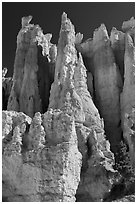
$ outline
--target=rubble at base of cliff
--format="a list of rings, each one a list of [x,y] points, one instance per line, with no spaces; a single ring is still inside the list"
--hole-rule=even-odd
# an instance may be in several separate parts
[[[95,30],[91,38],[83,42],[83,34],[79,33],[75,33],[75,28],[65,12],[61,18],[61,26],[57,45],[52,43],[52,34],[48,33],[45,35],[39,25],[31,24],[32,16],[23,17],[21,20],[21,28],[17,36],[17,47],[15,56],[13,77],[6,78],[7,69],[3,68],[2,83],[3,108],[2,115],[2,194],[3,202],[118,202],[135,202],[135,132],[135,46],[134,42],[135,30],[135,22],[134,18],[124,22],[120,31],[113,27],[109,37],[107,30],[104,24]]]

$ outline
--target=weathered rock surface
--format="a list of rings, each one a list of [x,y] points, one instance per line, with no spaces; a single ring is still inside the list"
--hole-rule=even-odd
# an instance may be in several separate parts
[[[122,26],[122,30],[125,32],[130,34],[134,42],[136,41],[134,41],[135,39],[135,21],[134,17],[131,17],[131,19],[127,21],[124,21]]]
[[[125,42],[125,50],[124,63],[125,67],[124,74],[124,82],[123,91],[121,94],[121,121],[123,133],[123,137],[125,138],[128,143],[129,148],[131,156],[131,160],[133,161],[134,164],[135,138],[135,118],[134,120],[135,115],[134,110],[135,112],[135,54],[134,56],[135,50],[131,36],[130,37],[129,33],[126,33]]]
[[[11,93],[9,98],[7,110],[21,111],[25,113],[31,117],[33,117],[34,113],[38,111],[41,111],[41,101],[39,95],[38,87],[37,76],[36,72],[38,71],[37,58],[37,52],[36,37],[37,33],[40,28],[39,26],[35,26],[29,23],[32,17],[30,16],[25,18],[24,16],[22,19],[22,28],[19,32],[18,36],[17,37],[17,47],[14,66],[13,83]]]
[[[112,49],[110,46],[110,42],[105,25],[101,25],[94,33],[93,39],[92,50],[93,58],[91,58],[93,61],[93,67],[91,67],[94,79],[95,97],[95,103],[99,111],[105,122],[105,130],[108,138],[111,144],[111,149],[115,152],[117,148],[116,148],[121,139],[120,115],[120,94],[122,83],[120,73],[115,61]]]
[[[65,13],[63,13],[62,17],[62,21],[59,40],[57,50],[57,57],[55,67],[55,74],[54,83],[52,84],[50,98],[49,108],[55,109],[59,109],[65,111],[69,114],[73,114],[77,121],[82,122],[84,121],[84,117],[83,110],[82,102],[79,96],[76,92],[74,85],[74,78],[73,80],[74,74],[74,70],[76,65],[77,59],[77,53],[75,47],[75,34],[74,27],[70,21]]]
[[[22,28],[19,32],[17,39],[17,47],[14,66],[13,84],[7,107],[8,110],[21,111],[32,117],[34,116],[35,112],[39,111],[44,112],[48,109],[49,98],[50,88],[54,78],[54,73],[56,57],[56,46],[50,43],[50,40],[52,36],[51,34],[44,35],[41,29],[38,25],[29,24],[33,16],[27,17],[22,17]],[[41,49],[38,47],[41,46]]]
[[[31,24],[32,16],[22,17],[22,28],[18,35],[12,88],[10,88],[11,81],[5,81],[6,69],[3,70],[3,86],[6,91],[8,99],[8,111],[3,111],[2,131],[3,145],[3,173],[3,201],[14,202],[74,202],[75,200],[79,202],[95,202],[102,201],[109,193],[116,179],[115,177],[117,173],[113,168],[114,162],[114,156],[110,149],[116,152],[123,133],[129,147],[132,162],[134,165],[135,135],[134,74],[135,72],[134,65],[134,19],[123,23],[122,29],[125,33],[112,29],[110,39],[104,24],[94,31],[93,39],[82,42],[83,34],[79,33],[75,34],[75,30],[73,25],[64,12],[61,21],[61,27],[59,39],[57,46],[51,43],[52,34],[44,34],[39,26]]]
[[[71,202],[75,201],[75,194],[80,179],[81,155],[77,147],[77,137],[73,117],[70,116],[60,111],[54,111],[50,110],[42,116],[40,113],[36,113],[32,121],[30,117],[29,117],[22,113],[7,111],[3,112],[3,144],[3,198],[5,201],[16,202],[49,201],[64,202],[71,201]],[[52,128],[53,123],[57,130]],[[29,128],[27,128],[26,124],[30,124]]]
[[[86,194],[88,201],[98,201],[102,199],[106,192],[109,192],[111,188],[111,183],[108,177],[107,172],[109,171],[114,173],[112,168],[113,162],[113,155],[110,151],[109,144],[104,137],[103,122],[100,118],[98,111],[93,102],[89,92],[88,92],[87,88],[86,69],[83,63],[81,54],[76,52],[75,45],[75,34],[74,27],[71,23],[67,18],[66,14],[63,14],[62,19],[62,24],[61,28],[59,41],[58,46],[58,51],[55,69],[55,80],[52,85],[51,92],[49,108],[58,109],[65,111],[70,114],[74,114],[76,125],[76,131],[78,139],[78,147],[83,157],[82,162],[81,180],[76,196],[80,198],[79,201],[83,201]],[[99,179],[93,182],[97,175]],[[95,186],[98,190],[95,193]],[[99,169],[100,173],[97,173]],[[57,130],[56,126],[54,129]]]
[[[111,47],[112,47],[115,59],[116,64],[117,64],[120,71],[121,77],[123,82],[124,80],[124,62],[125,46],[125,33],[122,32],[117,30],[117,29],[113,27],[111,31],[110,39],[111,43]]]

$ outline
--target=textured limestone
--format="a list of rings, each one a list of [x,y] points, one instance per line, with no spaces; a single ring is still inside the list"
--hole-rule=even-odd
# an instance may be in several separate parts
[[[95,123],[99,125],[99,121],[100,117],[97,109],[94,104],[87,87],[87,78],[86,69],[83,63],[83,60],[81,55],[79,52],[79,57],[77,61],[77,66],[75,67],[74,76],[74,84],[76,92],[79,96],[81,98],[83,109],[85,115],[85,119],[84,124],[86,126],[90,126],[94,124]]]
[[[93,41],[93,53],[94,51],[93,60],[94,67],[93,72],[94,79],[95,95],[95,103],[100,112],[101,116],[104,119],[105,123],[105,130],[108,138],[111,144],[111,149],[115,152],[117,148],[117,145],[121,139],[120,115],[120,94],[122,83],[121,77],[117,65],[116,65],[112,49],[110,46],[110,41],[107,32],[106,28],[103,24],[94,32]]]
[[[37,74],[36,73],[38,69],[37,60],[37,53],[36,36],[39,29],[40,31],[40,27],[36,25],[36,26],[29,24],[30,20],[31,20],[32,16],[28,16],[30,17],[23,17],[22,20],[22,28],[19,32],[18,36],[17,37],[17,47],[14,66],[13,83],[11,93],[9,98],[7,110],[21,111],[32,117],[33,117],[34,113],[41,110],[41,101],[39,95],[37,78]]]
[[[127,34],[126,32],[125,43],[125,50],[124,63],[125,67],[124,74],[124,82],[123,91],[121,94],[121,121],[123,133],[123,137],[125,138],[128,143],[129,148],[131,156],[131,159],[134,163],[134,139],[135,141],[134,126],[135,122],[134,117],[135,99],[135,47],[134,47],[132,39],[128,32]]]
[[[117,29],[113,27],[111,31],[110,39],[111,43],[111,47],[112,47],[115,58],[115,61],[118,66],[118,68],[119,68],[122,79],[123,82],[124,80],[124,62],[125,46],[125,33],[122,32],[117,30]]]
[[[3,201],[16,202],[50,202],[74,202],[76,197],[77,201],[82,202],[88,201],[90,202],[101,201],[110,191],[115,180],[114,176],[116,172],[113,170],[114,156],[110,149],[110,144],[106,138],[104,128],[111,143],[111,148],[114,152],[121,139],[121,134],[120,121],[122,125],[123,135],[129,146],[131,158],[134,164],[135,134],[134,83],[134,44],[133,40],[134,23],[132,18],[129,22],[123,23],[123,27],[124,33],[113,28],[109,39],[105,25],[103,24],[94,32],[93,39],[89,39],[82,43],[83,36],[80,32],[75,35],[75,30],[73,25],[65,13],[62,14],[61,27],[59,39],[57,46],[51,43],[52,34],[44,34],[38,25],[29,24],[33,16],[22,17],[22,28],[17,37],[17,48],[14,69],[13,84],[8,105],[8,110],[17,110],[15,111],[3,111],[3,134],[2,132],[3,144]],[[122,76],[124,83],[123,91],[120,98],[120,94],[122,90]],[[5,80],[6,68],[3,71],[3,81]],[[100,118],[99,111],[103,119]]]
[[[43,115],[43,121],[40,113],[36,113],[32,121],[26,114],[8,111],[3,112],[3,122],[4,120],[3,129],[3,176],[2,174],[3,182],[3,200],[13,202],[48,201],[65,202],[69,201],[74,202],[76,190],[80,179],[81,155],[77,147],[77,137],[73,117],[66,114],[60,111],[53,111],[51,110]],[[52,127],[53,123],[58,129],[58,131],[54,131]],[[27,123],[31,126],[27,131],[25,125]],[[56,143],[51,141],[55,139]]]
[[[74,78],[73,80],[74,74],[74,69],[76,65],[77,59],[77,53],[75,47],[75,34],[74,27],[70,21],[65,13],[63,13],[62,17],[62,21],[59,40],[57,50],[57,57],[55,67],[55,74],[54,83],[52,84],[50,98],[49,108],[58,109],[65,111],[69,114],[73,114],[77,121],[79,121],[83,122],[84,120],[84,116],[83,111],[82,102],[79,96],[76,92],[74,86]]]
[[[78,148],[82,155],[82,164],[81,179],[79,187],[77,191],[76,197],[84,197],[88,194],[88,201],[98,201],[102,199],[106,193],[110,191],[111,187],[111,183],[107,173],[109,170],[113,175],[113,170],[112,165],[114,161],[113,155],[110,151],[109,144],[104,137],[103,122],[100,118],[98,111],[93,102],[90,94],[87,89],[86,69],[83,63],[83,60],[81,54],[76,52],[75,45],[78,37],[77,35],[75,40],[75,34],[74,27],[70,21],[64,13],[62,17],[62,22],[59,41],[58,46],[58,51],[55,68],[55,80],[52,86],[51,91],[49,108],[60,109],[70,114],[74,114],[76,125],[76,131],[78,139]],[[52,126],[55,131],[58,131],[59,127],[57,127],[53,124]],[[51,138],[53,137],[56,144],[56,140],[53,134],[49,140],[53,142]],[[101,169],[100,170],[102,177],[99,176],[97,169]],[[94,182],[94,180],[97,175],[100,178]],[[95,182],[97,191],[95,193]],[[93,173],[93,180],[90,178]],[[58,119],[54,120],[58,122]],[[83,201],[80,198],[79,201]]]
[[[92,94],[94,102],[99,111],[101,116],[104,120],[105,124],[105,128],[106,134],[108,138],[111,143],[111,149],[116,152],[117,145],[121,139],[120,114],[120,102],[119,104],[120,97],[120,93],[122,89],[122,81],[120,71],[123,75],[123,62],[119,56],[117,57],[116,55],[119,50],[119,46],[122,46],[121,56],[122,54],[124,57],[123,45],[124,41],[123,36],[121,31],[121,33],[113,29],[111,33],[111,38],[109,38],[106,28],[103,23],[99,28],[95,30],[93,35],[93,39],[89,39],[81,44],[76,45],[77,50],[81,52],[88,72],[92,74],[93,78],[92,80],[93,84],[94,89]],[[117,40],[116,34],[118,34],[119,39]],[[113,55],[113,50],[117,51]],[[117,64],[120,64],[120,68],[118,68]],[[114,59],[117,59],[116,63]],[[88,81],[88,87],[89,85],[89,79]],[[90,87],[89,90],[93,90]],[[118,51],[116,50],[118,46]],[[116,65],[117,60],[118,62]]]
[[[94,126],[91,128],[86,127],[78,124],[76,127],[78,138],[79,149],[82,154],[83,158],[82,159],[83,165],[82,167],[80,183],[76,194],[78,202],[82,202],[86,201],[90,202],[92,201],[97,202],[102,201],[102,200],[106,193],[108,193],[111,189],[113,182],[112,175],[114,175],[114,171],[112,166],[114,163],[114,158],[112,153],[110,150],[110,145],[109,143],[104,136],[104,131],[100,127],[100,129]]]
[[[44,112],[48,109],[49,99],[50,88],[54,78],[54,74],[55,64],[57,52],[56,45],[54,45],[50,42],[52,35],[50,34],[44,34],[40,27],[37,25],[30,24],[32,16],[22,17],[22,28],[19,33],[17,37],[17,47],[14,66],[13,84],[11,92],[8,103],[8,110],[22,111],[31,117],[34,117],[35,112],[39,111]]]

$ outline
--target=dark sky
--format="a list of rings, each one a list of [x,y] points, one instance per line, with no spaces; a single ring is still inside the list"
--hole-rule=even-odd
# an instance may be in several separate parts
[[[97,2],[63,2],[38,2],[40,3],[34,2],[28,3],[18,2],[3,2],[2,5],[2,66],[7,67],[9,71],[7,76],[11,76],[14,64],[15,53],[16,49],[16,38],[19,31],[21,27],[21,17],[29,15],[33,16],[31,23],[38,24],[43,29],[44,33],[52,33],[53,36],[51,42],[57,44],[60,27],[61,19],[62,12],[65,11],[75,27],[76,32],[80,32],[84,34],[84,40],[88,39],[88,38],[92,37],[95,28],[99,27],[101,23],[105,24],[109,33],[113,26],[120,30],[121,30],[122,21],[130,19],[133,16],[135,16],[135,3],[117,2],[107,2],[103,3]]]

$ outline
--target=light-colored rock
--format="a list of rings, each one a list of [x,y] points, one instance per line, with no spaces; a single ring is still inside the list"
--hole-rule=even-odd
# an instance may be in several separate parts
[[[134,160],[134,138],[135,134],[134,125],[135,121],[134,116],[134,48],[129,27],[126,23],[126,27],[125,34],[113,28],[109,39],[105,25],[103,24],[94,32],[93,39],[89,39],[82,43],[83,34],[79,33],[75,35],[75,30],[73,25],[63,12],[58,46],[51,43],[52,34],[44,34],[38,25],[29,24],[33,16],[22,17],[22,28],[17,37],[17,48],[14,68],[13,83],[8,106],[8,110],[15,110],[25,112],[7,111],[3,112],[3,190],[3,201],[16,202],[74,202],[75,198],[80,202],[85,201],[93,202],[103,201],[104,196],[110,192],[115,179],[115,172],[113,168],[114,160],[114,156],[110,149],[110,144],[106,138],[104,131],[104,120],[106,133],[111,143],[111,149],[115,150],[121,138],[120,123],[122,119],[122,127],[124,136],[128,143],[132,160]],[[124,51],[125,74],[124,87],[121,96],[121,108],[119,103],[122,84],[119,70],[123,61],[123,55]],[[49,94],[51,83],[52,85],[49,100]],[[100,118],[99,111],[103,119]]]
[[[115,60],[113,52],[111,47],[110,46],[110,40],[109,40],[106,28],[104,26],[100,26],[98,30],[95,31],[93,39],[93,50],[94,54],[93,59],[94,68],[93,73],[94,78],[95,98],[95,103],[99,111],[101,116],[104,120],[105,124],[105,129],[107,137],[109,140],[111,144],[111,150],[115,151],[117,150],[117,146],[121,139],[120,115],[120,94],[122,83],[122,82],[119,70],[115,62]]]
[[[110,146],[109,142],[105,140],[104,134],[104,130],[100,128],[96,129],[93,125],[92,129],[81,125],[77,125],[76,127],[78,138],[79,150],[82,154],[83,157],[82,160],[83,163],[82,168],[80,183],[77,192],[77,200],[78,202],[87,201],[89,202],[94,201],[101,201],[105,195],[107,193],[110,191],[113,183],[112,179],[112,175],[115,173],[112,166],[114,163],[114,157],[111,151],[110,150]],[[82,144],[86,144],[85,146]]]
[[[8,132],[4,130],[14,131],[11,135],[11,140],[6,142],[3,148],[3,196],[4,200],[11,202],[24,202],[43,201],[47,202],[51,201],[60,202],[65,202],[69,201],[74,202],[75,198],[76,191],[80,178],[81,161],[82,157],[77,147],[77,137],[75,129],[74,118],[60,111],[53,111],[51,110],[43,115],[44,121],[40,113],[36,113],[32,121],[29,117],[22,113],[19,113],[7,111],[3,112],[4,116],[3,120],[5,123],[3,126],[3,136],[5,140],[8,136]],[[31,122],[30,127],[28,131],[21,126],[26,122]],[[59,128],[58,131],[53,131],[52,124]],[[27,144],[28,146],[24,148],[25,142],[29,142]],[[55,138],[56,143],[50,143]],[[46,132],[46,139],[45,136],[45,130]],[[42,123],[44,126],[43,128]]]
[[[41,110],[41,103],[39,95],[37,79],[37,74],[36,74],[38,70],[37,61],[37,51],[36,40],[36,36],[41,27],[37,26],[35,26],[29,23],[32,18],[32,16],[28,16],[30,17],[23,17],[22,20],[22,28],[19,32],[18,36],[17,37],[17,47],[14,66],[13,83],[13,84],[8,102],[8,105],[7,110],[21,111],[27,114],[31,117],[33,117],[34,113]]]
[[[79,52],[79,57],[77,62],[77,66],[75,67],[74,78],[74,83],[75,89],[77,93],[81,99],[84,113],[85,114],[85,118],[84,125],[87,126],[93,126],[91,125],[96,124],[100,125],[100,117],[97,109],[94,104],[87,87],[87,78],[86,69],[83,63],[83,60],[81,55]]]
[[[135,142],[134,133],[134,129],[133,127],[135,123],[134,117],[135,99],[135,50],[131,36],[127,33],[126,36],[126,43],[124,61],[125,66],[124,75],[124,82],[123,91],[121,94],[121,123],[123,132],[123,136],[126,140],[128,143],[129,148],[132,162],[134,163],[134,140]]]
[[[111,31],[110,39],[111,43],[111,47],[112,47],[115,58],[115,61],[118,66],[118,68],[119,68],[122,80],[123,82],[124,80],[124,62],[125,46],[125,33],[122,32],[117,30],[117,29],[113,27]]]
[[[2,71],[2,79],[5,78],[6,74],[7,74],[8,70],[7,68],[3,68]]]
[[[122,25],[122,30],[127,33],[131,35],[134,41],[135,39],[135,21],[134,17],[131,17],[131,19],[127,21],[124,21]]]
[[[69,114],[74,114],[74,117],[79,121],[84,121],[84,116],[83,111],[82,102],[79,96],[76,92],[75,90],[73,77],[74,75],[74,70],[76,65],[77,59],[77,53],[75,47],[75,34],[74,27],[70,21],[65,13],[63,13],[62,17],[62,21],[59,40],[57,49],[57,57],[55,67],[55,74],[54,83],[52,84],[50,98],[49,108],[58,109],[65,111]]]

